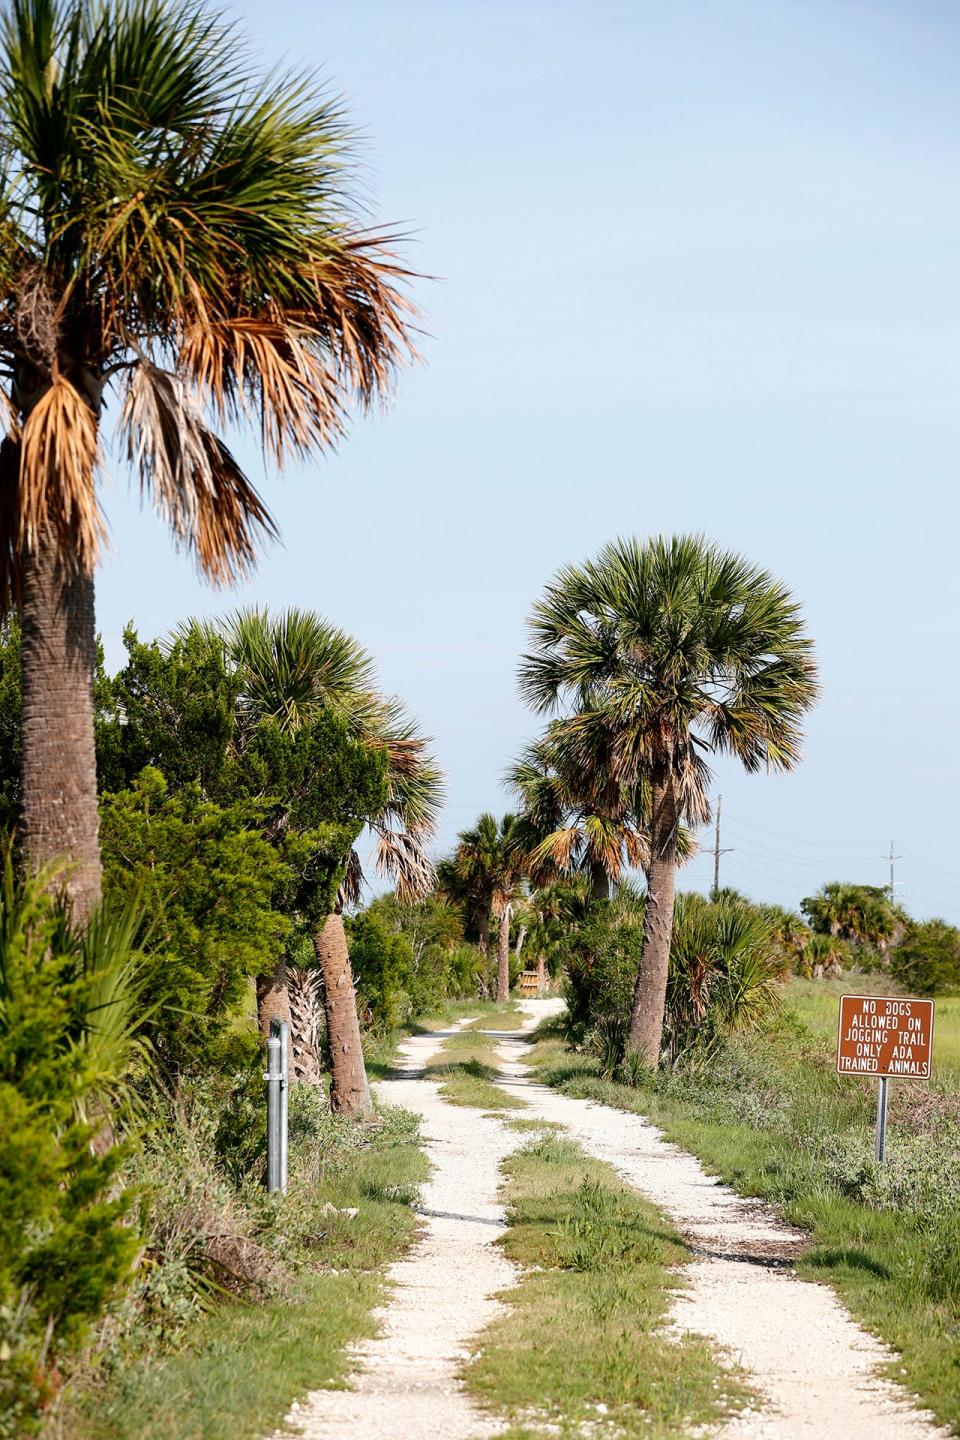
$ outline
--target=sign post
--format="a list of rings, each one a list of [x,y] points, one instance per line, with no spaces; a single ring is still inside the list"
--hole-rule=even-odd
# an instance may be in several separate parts
[[[267,1083],[267,1191],[287,1193],[288,1134],[288,1023],[271,1020],[269,1036],[267,1040],[267,1069],[264,1077]]]
[[[885,1156],[888,1091],[889,1079],[885,1076],[880,1078],[878,1095],[875,1144],[875,1158],[878,1163],[883,1163]]]
[[[878,1076],[879,1082],[875,1146],[875,1158],[879,1163],[885,1159],[888,1092],[889,1079],[897,1076],[919,1079],[930,1079],[934,1014],[934,1001],[902,997],[846,995],[840,997],[837,1062],[838,1074]]]

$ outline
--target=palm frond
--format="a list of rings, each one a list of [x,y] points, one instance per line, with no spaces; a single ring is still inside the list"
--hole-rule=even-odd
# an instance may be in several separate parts
[[[23,426],[18,481],[18,545],[31,553],[46,541],[53,541],[61,553],[73,558],[85,572],[91,572],[99,555],[105,532],[95,490],[95,472],[98,456],[97,419],[86,400],[65,376],[57,374],[30,411]]]
[[[223,584],[248,571],[254,562],[259,538],[276,534],[274,523],[256,492],[224,444],[205,426],[201,412],[178,377],[142,359],[129,378],[120,426],[126,440],[128,459],[134,464],[157,509],[168,522],[176,538],[192,550],[206,576]]]

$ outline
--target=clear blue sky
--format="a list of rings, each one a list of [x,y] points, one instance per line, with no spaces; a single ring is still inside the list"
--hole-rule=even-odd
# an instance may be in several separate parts
[[[777,571],[802,599],[819,650],[824,697],[810,724],[804,766],[790,778],[743,777],[727,764],[717,768],[727,824],[722,878],[754,895],[792,905],[830,877],[885,884],[890,838],[897,842],[902,897],[914,913],[960,920],[958,558],[960,430],[960,8],[946,0],[591,0],[358,0],[347,6],[303,0],[247,0],[234,7],[261,59],[321,65],[365,134],[363,182],[373,215],[411,231],[410,264],[437,279],[415,286],[428,323],[423,365],[406,375],[387,413],[359,421],[339,456],[276,480],[252,462],[282,527],[283,545],[265,556],[255,581],[231,597],[209,592],[119,474],[107,500],[117,552],[99,577],[99,622],[113,663],[127,617],[157,635],[191,611],[214,612],[238,601],[315,606],[376,652],[385,686],[404,695],[434,737],[450,786],[441,844],[484,808],[505,808],[499,780],[510,756],[536,727],[516,698],[515,671],[527,608],[558,564],[583,558],[616,533],[701,530]],[[690,865],[685,883],[709,884],[706,857]]]

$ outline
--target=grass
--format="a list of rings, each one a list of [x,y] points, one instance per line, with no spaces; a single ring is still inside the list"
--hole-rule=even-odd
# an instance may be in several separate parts
[[[589,1157],[571,1141],[545,1131],[506,1161],[504,1194],[510,1224],[502,1243],[509,1256],[525,1270],[518,1286],[506,1293],[509,1309],[483,1334],[477,1354],[464,1371],[467,1387],[483,1406],[509,1419],[508,1440],[551,1434],[557,1436],[665,1437],[721,1419],[746,1393],[735,1375],[719,1366],[707,1342],[694,1337],[675,1338],[663,1330],[672,1295],[680,1282],[676,1269],[688,1256],[679,1238],[656,1209],[622,1183],[609,1167]]]
[[[478,1026],[488,1026],[500,1029],[513,1029],[522,1023],[523,1016],[511,1006],[506,1007],[489,1000],[453,1000],[429,1015],[412,1020],[384,1035],[375,1035],[364,1039],[364,1053],[367,1072],[371,1082],[387,1078],[395,1067],[398,1046],[405,1040],[413,1036],[432,1034],[447,1029],[460,1020],[472,1020]]]
[[[383,1296],[383,1268],[408,1246],[417,1220],[411,1206],[427,1168],[413,1118],[400,1111],[388,1111],[379,1127],[366,1127],[362,1135],[342,1147],[321,1182],[293,1186],[284,1203],[292,1220],[286,1258],[294,1268],[279,1294],[262,1305],[227,1300],[188,1326],[177,1348],[119,1358],[108,1383],[75,1390],[68,1397],[61,1433],[79,1440],[257,1440],[280,1425],[292,1401],[309,1390],[336,1382],[345,1374],[347,1342],[374,1333],[370,1313]]]
[[[839,998],[844,993],[900,993],[887,976],[848,976],[837,979],[812,980],[794,979],[784,990],[784,1006],[800,1019],[811,1033],[835,1045],[836,1041]],[[943,1086],[960,1088],[960,996],[937,997],[935,1013],[933,1059],[933,1080]]]
[[[495,1113],[525,1108],[524,1102],[495,1083],[498,1072],[496,1052],[499,1032],[517,1029],[523,1022],[523,1015],[513,1007],[498,1006],[446,1040],[441,1051],[426,1066],[426,1077],[440,1082],[440,1093],[451,1103]],[[485,1033],[490,1027],[495,1027],[494,1033]]]
[[[856,1317],[900,1353],[890,1370],[946,1422],[960,1428],[960,1102],[949,1064],[942,1067],[945,1084],[930,1086],[905,1081],[892,1084],[887,1163],[878,1167],[872,1159],[875,1083],[834,1074],[835,1003],[840,986],[813,991],[813,982],[799,982],[786,991],[784,1010],[766,1032],[739,1038],[701,1071],[662,1073],[633,1088],[601,1079],[592,1056],[570,1052],[556,1026],[543,1032],[533,1054],[541,1079],[566,1092],[648,1115],[674,1140],[742,1193],[779,1204],[788,1220],[810,1232],[812,1246],[798,1266],[801,1275],[832,1284]],[[938,1034],[949,1055],[954,1034],[947,1025]]]

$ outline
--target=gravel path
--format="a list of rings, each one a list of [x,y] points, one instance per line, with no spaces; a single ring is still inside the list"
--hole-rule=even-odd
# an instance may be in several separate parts
[[[737,1415],[721,1429],[715,1440],[940,1440],[946,1436],[903,1390],[876,1373],[891,1352],[856,1325],[828,1287],[796,1278],[790,1264],[804,1240],[762,1202],[745,1200],[704,1172],[697,1159],[665,1141],[657,1128],[641,1117],[558,1093],[531,1081],[523,1062],[525,1034],[498,1032],[503,1085],[526,1102],[529,1117],[557,1123],[587,1151],[610,1165],[673,1219],[698,1258],[683,1270],[687,1285],[677,1296],[673,1317],[676,1328],[708,1336],[743,1369],[763,1405]],[[423,1076],[424,1065],[451,1031],[412,1039],[401,1050],[402,1071],[377,1087],[381,1099],[419,1114],[432,1171],[419,1207],[423,1235],[408,1256],[390,1268],[391,1293],[378,1315],[380,1334],[356,1347],[348,1389],[316,1391],[292,1409],[282,1435],[315,1440],[488,1440],[503,1428],[471,1404],[456,1376],[473,1340],[499,1313],[495,1295],[515,1282],[515,1270],[494,1243],[505,1227],[497,1196],[501,1163],[524,1139],[491,1117],[447,1103]],[[525,1001],[529,1027],[562,1006],[560,1001]]]
[[[803,1239],[762,1202],[744,1199],[705,1172],[695,1158],[664,1140],[656,1127],[639,1116],[587,1101],[570,1098],[532,1082],[521,1062],[526,1043],[522,1036],[503,1037],[499,1049],[506,1087],[525,1101],[533,1117],[558,1123],[587,1151],[607,1163],[672,1218],[700,1258],[684,1269],[688,1286],[677,1298],[673,1316],[677,1327],[710,1337],[746,1371],[750,1382],[768,1404],[741,1414],[722,1428],[722,1440],[910,1440],[936,1440],[950,1433],[937,1427],[901,1388],[876,1373],[892,1353],[853,1321],[829,1287],[797,1278],[789,1266]],[[521,1001],[530,1017],[554,1013],[563,1002]]]
[[[440,1097],[437,1085],[422,1078],[424,1067],[452,1031],[413,1038],[400,1051],[402,1070],[376,1088],[381,1101],[418,1113],[432,1172],[417,1210],[423,1221],[422,1238],[404,1259],[390,1267],[388,1277],[393,1286],[387,1303],[375,1316],[381,1328],[377,1337],[354,1348],[355,1370],[348,1380],[349,1389],[315,1391],[289,1412],[284,1435],[303,1435],[309,1440],[476,1440],[498,1434],[498,1425],[471,1404],[455,1375],[468,1353],[470,1340],[486,1327],[502,1309],[493,1296],[515,1282],[515,1269],[494,1242],[504,1229],[504,1213],[497,1201],[501,1162],[524,1137],[471,1109],[453,1106]]]

